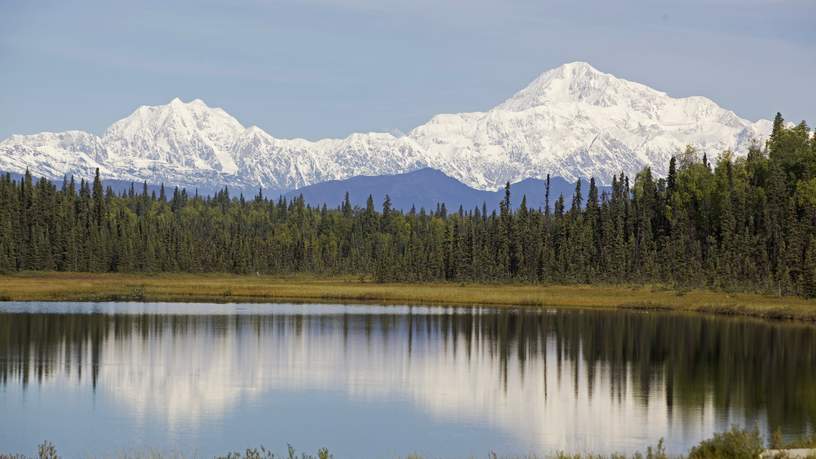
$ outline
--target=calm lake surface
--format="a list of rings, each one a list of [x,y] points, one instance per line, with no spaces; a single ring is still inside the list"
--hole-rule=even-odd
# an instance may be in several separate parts
[[[312,453],[324,445],[339,458],[394,458],[416,452],[435,457],[484,457],[492,450],[503,454],[553,451],[634,452],[665,437],[670,452],[681,453],[703,438],[734,425],[759,427],[765,434],[778,426],[789,437],[812,431],[816,415],[816,327],[694,315],[609,311],[546,311],[527,309],[458,309],[437,307],[127,303],[11,303],[0,303],[0,452],[33,453],[39,442],[48,438],[68,457],[150,450],[196,452],[205,457],[262,444],[279,453],[289,444]]]

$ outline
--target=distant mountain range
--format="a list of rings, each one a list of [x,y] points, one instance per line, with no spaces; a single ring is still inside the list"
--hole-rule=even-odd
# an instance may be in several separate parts
[[[497,210],[504,195],[504,187],[491,191],[474,189],[434,169],[425,168],[407,173],[378,176],[358,176],[343,180],[331,180],[284,193],[257,190],[231,190],[230,194],[237,197],[240,192],[247,198],[255,197],[259,191],[264,192],[267,198],[276,199],[282,195],[291,200],[302,195],[306,203],[314,207],[326,206],[334,209],[342,203],[347,192],[353,206],[365,207],[369,196],[373,198],[376,208],[380,210],[387,194],[391,200],[393,208],[408,211],[412,208],[432,211],[444,203],[449,212],[456,212],[461,205],[467,211],[484,205],[488,211]],[[543,208],[545,204],[546,180],[530,178],[511,185],[511,205],[517,209],[525,195],[528,208]],[[550,181],[550,208],[562,194],[569,208],[576,185],[560,177],[552,177]],[[126,192],[133,186],[137,194],[142,192],[144,184],[119,180],[104,180],[105,188],[109,187],[116,193]],[[186,190],[189,194],[212,195],[218,189],[208,188]],[[582,194],[585,201],[589,186],[588,180],[582,179]],[[148,184],[148,193],[159,193],[160,185]],[[23,175],[16,173],[10,173],[14,180],[20,180]],[[64,180],[52,179],[56,186],[61,187]],[[172,197],[173,187],[166,187],[166,195]],[[599,193],[608,191],[609,187],[599,186]]]
[[[769,120],[748,121],[702,97],[673,98],[660,91],[598,71],[587,63],[575,62],[547,71],[518,93],[489,111],[438,115],[403,136],[380,133],[353,134],[343,139],[308,140],[275,138],[256,126],[247,128],[220,108],[211,108],[199,99],[185,104],[177,98],[163,106],[143,106],[110,127],[102,136],[80,131],[13,136],[0,142],[0,170],[22,173],[28,168],[33,174],[59,180],[66,174],[89,178],[97,167],[104,178],[203,189],[226,187],[243,190],[264,189],[274,192],[285,192],[321,183],[353,177],[395,175],[432,167],[474,189],[493,191],[508,181],[516,183],[526,178],[543,178],[548,174],[571,180],[593,176],[601,183],[610,183],[612,176],[622,172],[633,175],[645,166],[651,166],[657,175],[665,175],[669,158],[691,144],[713,157],[727,149],[743,154],[754,140],[763,141],[772,129]]]
[[[414,207],[418,212],[421,208],[432,210],[444,203],[449,213],[457,211],[461,205],[466,210],[471,210],[484,204],[489,211],[496,210],[504,196],[504,188],[491,191],[474,189],[434,169],[426,168],[403,174],[376,176],[358,176],[345,180],[324,182],[306,187],[287,193],[287,197],[292,198],[302,195],[307,203],[314,206],[325,204],[331,208],[340,205],[347,191],[353,206],[365,207],[368,197],[372,196],[377,209],[380,209],[387,194],[391,200],[393,207],[407,211]],[[532,208],[543,208],[545,204],[545,196],[546,184],[545,180],[529,178],[511,185],[511,204],[515,209],[519,206],[524,195],[527,199],[527,207]],[[550,208],[560,195],[564,195],[567,205],[570,205],[576,185],[560,177],[555,177],[550,179]],[[585,200],[589,184],[582,178],[582,193]],[[599,193],[609,188],[599,187]]]

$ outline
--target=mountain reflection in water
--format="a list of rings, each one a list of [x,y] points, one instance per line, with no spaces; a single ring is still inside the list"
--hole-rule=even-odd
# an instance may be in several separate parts
[[[811,431],[816,413],[816,327],[702,316],[610,311],[542,311],[531,309],[475,309],[298,305],[34,304],[0,304],[0,405],[23,413],[32,402],[31,392],[54,390],[62,397],[93,397],[94,405],[107,404],[120,426],[133,432],[139,446],[139,430],[149,425],[162,427],[163,444],[182,449],[188,442],[214,454],[236,448],[232,443],[221,445],[207,432],[219,430],[230,414],[303,393],[344,399],[362,407],[360,411],[303,413],[318,430],[330,430],[357,417],[371,416],[371,406],[402,413],[406,403],[439,429],[449,425],[462,444],[449,443],[444,451],[426,451],[461,456],[485,454],[487,450],[470,450],[482,446],[504,452],[592,451],[597,452],[634,451],[665,437],[671,452],[682,452],[704,437],[735,424],[760,427],[764,432],[777,427],[790,437]],[[360,457],[361,450],[375,458],[393,451],[377,443],[378,431],[368,431],[324,445]],[[37,432],[38,426],[15,422],[9,409],[0,414],[0,444],[29,449],[36,443],[18,445],[18,430],[35,430],[37,439],[54,439],[59,446],[58,432]],[[426,429],[417,421],[413,430],[402,426],[400,455],[422,450]],[[286,444],[273,413],[266,438],[258,438],[254,444]],[[78,415],[77,422],[95,422],[87,416]],[[99,451],[110,451],[118,445],[109,444]],[[358,447],[365,440],[371,447]]]

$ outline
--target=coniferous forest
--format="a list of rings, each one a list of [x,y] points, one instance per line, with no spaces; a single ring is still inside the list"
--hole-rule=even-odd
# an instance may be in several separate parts
[[[0,272],[39,270],[106,272],[197,272],[350,274],[372,276],[380,281],[438,281],[475,282],[512,281],[556,283],[665,283],[685,287],[706,287],[816,297],[816,142],[805,122],[789,128],[778,113],[769,140],[738,159],[726,151],[713,163],[690,147],[672,159],[667,177],[657,179],[647,167],[634,177],[616,176],[609,193],[600,193],[593,180],[585,190],[579,181],[570,203],[546,190],[548,205],[541,209],[527,208],[525,196],[514,196],[509,184],[499,210],[488,212],[485,206],[472,209],[414,209],[405,213],[392,208],[388,198],[382,204],[369,200],[365,208],[352,207],[347,196],[337,208],[311,208],[301,199],[231,196],[226,189],[208,198],[177,189],[148,194],[146,185],[118,194],[105,187],[98,177],[92,182],[66,180],[60,188],[47,180],[36,180],[28,173],[19,181],[8,175],[0,178]],[[520,207],[510,206],[518,198]]]

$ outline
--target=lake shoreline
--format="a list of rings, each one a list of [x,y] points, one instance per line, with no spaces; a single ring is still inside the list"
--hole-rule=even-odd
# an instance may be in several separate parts
[[[379,283],[357,277],[341,276],[334,277],[213,274],[144,274],[25,272],[0,275],[0,301],[81,301],[85,302],[120,301],[251,303],[273,303],[288,302],[427,305],[471,307],[476,306],[524,306],[528,307],[670,311],[751,317],[768,320],[787,320],[816,323],[816,300],[797,297],[782,297],[750,293],[738,293],[701,289],[681,290],[664,285],[560,284],[494,283]]]

